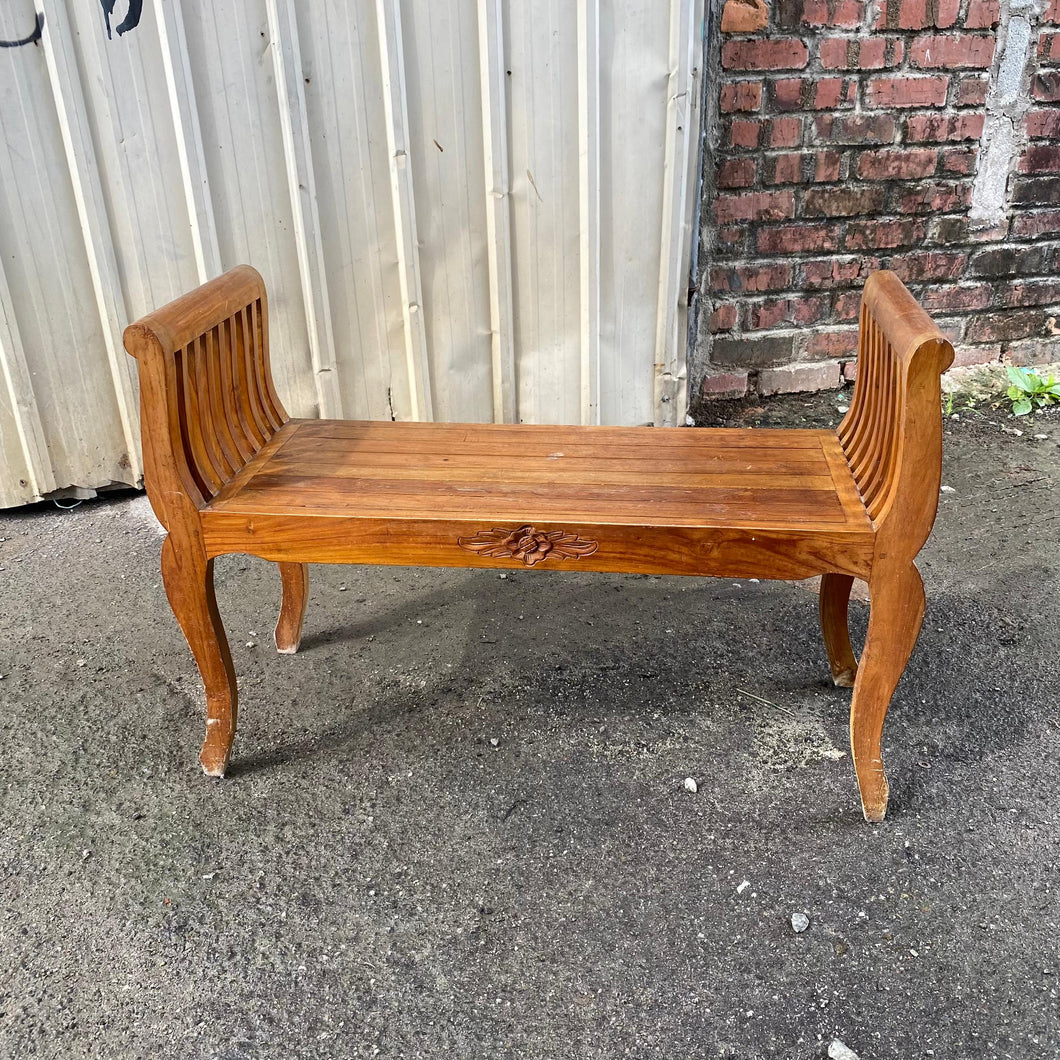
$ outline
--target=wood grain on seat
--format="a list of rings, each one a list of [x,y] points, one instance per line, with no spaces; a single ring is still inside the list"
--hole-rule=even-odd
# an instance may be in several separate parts
[[[836,568],[832,549],[855,552],[838,563],[867,570],[873,528],[834,431],[738,430],[663,432],[652,428],[554,427],[291,420],[201,512],[208,554],[249,550],[270,558],[356,562],[464,565],[564,565],[596,570],[630,569],[656,573],[733,573],[754,567],[756,577],[791,577]],[[573,533],[596,546],[590,552],[502,557],[497,550],[470,549],[465,541],[482,532],[530,526],[536,533]],[[297,536],[277,552],[282,519],[300,518]],[[763,561],[772,545],[779,549],[771,568]]]

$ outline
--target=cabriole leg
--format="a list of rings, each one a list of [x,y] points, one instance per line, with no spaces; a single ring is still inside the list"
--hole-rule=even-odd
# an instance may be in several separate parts
[[[881,753],[882,730],[891,697],[907,663],[920,630],[925,610],[925,597],[922,580],[916,566],[911,562],[878,564],[870,578],[870,617],[867,639],[855,682],[850,719],[851,746],[866,821],[879,822],[885,818],[888,798],[888,786],[884,772]]]
[[[178,548],[168,536],[162,547],[162,576],[169,602],[197,663],[205,687],[207,706],[207,732],[200,756],[203,771],[210,776],[223,776],[229,762],[237,717],[237,686],[228,642],[216,603],[212,560],[192,550]]]
[[[308,565],[300,563],[286,563],[282,562],[277,564],[281,575],[282,593],[281,609],[275,631],[275,640],[278,652],[288,654],[297,652],[300,642],[303,624],[308,598]]]
[[[819,609],[822,634],[832,673],[834,684],[839,687],[852,687],[855,682],[857,663],[850,642],[848,623],[848,604],[853,580],[852,576],[836,573],[825,573],[822,578],[820,586]]]

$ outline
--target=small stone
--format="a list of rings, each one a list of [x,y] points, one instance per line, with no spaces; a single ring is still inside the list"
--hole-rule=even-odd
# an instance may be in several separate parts
[[[947,485],[942,485],[940,488],[940,492],[948,494],[951,494],[956,492],[955,488],[951,486]]]
[[[75,664],[79,667],[83,667],[86,665],[86,661],[83,659],[78,659]]]
[[[256,646],[256,642],[252,641],[248,641],[247,643],[246,641],[246,647],[249,648],[253,648]]]
[[[950,415],[951,420],[959,421],[960,417],[958,413],[954,413]]]
[[[499,738],[495,737],[491,737],[489,741],[491,746],[495,748],[499,746]]]
[[[91,856],[92,852],[90,849],[83,849],[81,853],[81,860],[84,861],[88,860]]]
[[[736,891],[737,895],[742,895],[751,885],[749,881],[745,879],[737,886]]]
[[[338,587],[338,592],[343,592],[347,591],[347,585],[343,584]]]
[[[506,572],[501,572],[498,576],[500,580],[506,580],[508,576]]]
[[[1033,436],[1035,440],[1047,440],[1048,434],[1040,433]]]
[[[791,927],[795,933],[803,933],[809,928],[809,918],[803,912],[796,912],[791,915]]]
[[[859,1060],[858,1054],[839,1039],[833,1039],[828,1048],[828,1057],[832,1060]]]
[[[837,408],[837,412],[844,414],[849,411],[849,407],[845,405],[838,405]]]
[[[698,786],[696,780],[691,777],[686,777],[683,782],[683,786],[685,790],[693,794],[698,793]]]

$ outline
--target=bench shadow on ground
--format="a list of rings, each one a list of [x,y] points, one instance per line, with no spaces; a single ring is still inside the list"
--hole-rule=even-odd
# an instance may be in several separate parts
[[[462,572],[461,577],[423,577],[411,594],[362,620],[348,619],[329,605],[314,619],[312,597],[298,678],[273,665],[267,694],[292,696],[310,704],[314,690],[342,705],[327,713],[303,710],[299,736],[284,735],[264,749],[242,755],[237,741],[232,777],[349,755],[400,722],[435,737],[438,710],[467,716],[470,702],[516,703],[522,716],[509,735],[518,740],[519,725],[559,727],[559,737],[572,739],[589,724],[625,725],[662,713],[669,731],[709,743],[712,718],[721,726],[743,721],[744,753],[754,759],[754,718],[778,721],[769,708],[736,691],[756,694],[794,715],[781,738],[804,741],[807,727],[825,727],[837,747],[845,751],[850,692],[830,686],[813,593],[789,583],[746,584],[722,580],[520,572],[501,582],[493,572]],[[1022,741],[1038,691],[1019,673],[1018,644],[998,634],[986,601],[951,593],[932,599],[918,645],[892,703],[883,744],[892,783],[892,814],[914,803],[924,767],[941,773]],[[372,679],[359,664],[350,666],[350,647],[371,642],[377,655]],[[869,608],[853,601],[850,624],[857,649],[863,640]],[[388,679],[388,668],[420,677],[421,688]],[[364,598],[351,591],[340,599],[362,607]],[[1013,709],[1013,693],[1022,683],[1022,709]],[[786,772],[782,763],[758,762],[775,773]],[[325,671],[331,682],[325,694],[316,676]],[[449,668],[436,664],[439,653],[449,659]],[[244,701],[247,710],[267,707]]]

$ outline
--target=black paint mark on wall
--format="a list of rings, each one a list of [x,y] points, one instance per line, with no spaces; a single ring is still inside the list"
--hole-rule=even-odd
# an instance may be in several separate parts
[[[114,29],[120,36],[139,25],[142,12],[143,0],[129,0],[128,10],[125,17]],[[112,39],[111,17],[118,0],[100,0],[105,16],[108,39]]]
[[[36,43],[41,39],[44,23],[44,14],[39,11],[36,15],[36,23],[34,31],[28,36],[19,40],[0,40],[0,48],[13,48]]]

